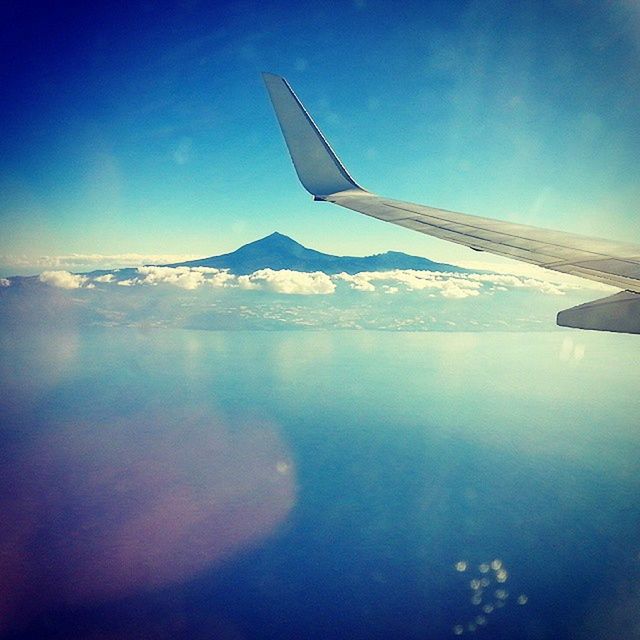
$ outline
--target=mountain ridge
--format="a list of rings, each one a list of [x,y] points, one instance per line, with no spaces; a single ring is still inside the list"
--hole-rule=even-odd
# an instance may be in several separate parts
[[[206,267],[226,270],[235,275],[247,275],[263,269],[300,271],[309,273],[318,271],[331,275],[342,273],[354,274],[364,272],[404,270],[429,271],[451,273],[466,273],[479,272],[450,264],[436,262],[423,257],[415,256],[396,251],[392,251],[366,256],[338,256],[321,252],[307,247],[286,235],[275,232],[264,237],[245,244],[232,252],[198,259],[172,263],[146,263],[144,267]],[[128,267],[95,269],[88,271],[75,271],[71,274],[91,277],[97,277],[113,274],[118,281],[136,277],[139,267]],[[8,278],[13,284],[38,282],[39,274],[26,276],[16,275]]]
[[[229,253],[193,260],[175,263],[150,266],[181,267],[204,267],[227,269],[236,275],[245,275],[261,269],[271,269],[276,270],[287,269],[305,272],[321,271],[330,275],[343,272],[351,274],[366,271],[381,271],[397,269],[407,269],[461,273],[471,272],[470,270],[450,264],[435,262],[425,258],[394,251],[366,256],[338,256],[321,252],[304,246],[288,236],[275,232],[269,235],[246,244]]]

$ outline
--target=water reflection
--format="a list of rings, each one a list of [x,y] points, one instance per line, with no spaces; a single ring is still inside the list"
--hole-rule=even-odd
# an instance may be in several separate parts
[[[477,574],[468,581],[468,589],[470,593],[469,601],[473,608],[460,608],[460,617],[467,616],[471,618],[465,624],[457,623],[453,625],[452,630],[453,635],[462,635],[466,632],[474,633],[478,628],[486,626],[497,612],[505,607],[509,594],[507,589],[494,586],[504,584],[509,578],[509,574],[502,560],[496,558],[488,562],[481,562],[477,567]],[[454,564],[454,568],[457,573],[466,573],[470,566],[469,562],[465,560],[459,560]],[[520,594],[516,600],[517,604],[522,606],[528,603],[528,595]]]
[[[49,390],[66,379],[74,367],[80,346],[78,332],[70,329],[56,332],[34,331],[26,333],[0,331],[0,352],[4,355],[0,360],[0,379],[3,391],[0,401],[0,407],[3,416],[16,416],[24,412],[25,407],[38,400]]]
[[[9,457],[0,486],[0,510],[4,514],[0,528],[0,613],[9,626],[49,608],[90,604],[183,581],[270,534],[292,508],[295,497],[295,474],[292,460],[275,426],[255,419],[233,424],[207,411],[157,411],[100,422],[69,422],[35,438]]]

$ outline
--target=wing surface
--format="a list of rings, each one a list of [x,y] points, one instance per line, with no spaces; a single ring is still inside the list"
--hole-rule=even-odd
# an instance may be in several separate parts
[[[640,245],[618,242],[440,209],[382,197],[363,189],[352,179],[287,82],[278,76],[265,74],[265,81],[296,170],[303,185],[318,200],[327,201],[381,220],[466,246],[477,251],[483,251],[537,265],[552,270],[581,277],[623,289],[631,294],[623,299],[616,299],[599,306],[598,327],[581,327],[635,333],[640,333],[640,313],[634,318],[640,307],[636,302],[640,302]],[[582,305],[559,315],[557,323],[568,326],[581,326]],[[607,324],[606,315],[614,316],[619,312],[624,315],[626,321]],[[593,317],[593,307],[583,311]]]

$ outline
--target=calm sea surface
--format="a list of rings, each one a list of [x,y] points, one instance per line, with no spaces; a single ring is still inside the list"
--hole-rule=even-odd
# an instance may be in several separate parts
[[[1,338],[2,479],[0,483],[0,638],[416,638],[464,637],[553,639],[637,637],[640,622],[640,339],[632,336],[563,331],[549,333],[219,332],[166,330],[98,329],[75,332],[6,331]]]

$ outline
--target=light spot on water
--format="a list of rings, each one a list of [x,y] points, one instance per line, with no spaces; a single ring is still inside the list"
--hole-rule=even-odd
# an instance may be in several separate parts
[[[279,474],[284,475],[288,474],[290,470],[290,464],[284,461],[279,461],[276,465],[276,469]]]
[[[497,558],[490,561],[474,565],[473,561],[461,560],[454,564],[454,568],[458,571],[471,571],[471,580],[463,578],[463,582],[467,580],[468,587],[471,591],[468,602],[479,608],[475,610],[476,614],[472,614],[469,620],[463,624],[456,624],[453,629],[460,627],[465,633],[478,631],[489,623],[489,617],[496,611],[505,607],[509,596],[509,591],[499,585],[508,581],[509,573],[502,560]],[[515,599],[520,606],[528,603],[528,597],[522,594]],[[495,580],[499,588],[489,589]],[[502,616],[492,617],[492,620],[500,621]],[[478,573],[473,577],[474,566]],[[452,624],[456,621],[452,620]]]
[[[559,359],[564,362],[569,360],[573,351],[573,341],[568,337],[563,340],[559,354]]]
[[[453,631],[454,635],[462,635],[464,631],[464,627],[461,625],[456,625],[453,627]]]
[[[571,338],[565,338],[562,344],[559,354],[559,359],[564,362],[567,362],[571,360],[580,361],[584,358],[585,352],[585,345],[583,344],[574,343]]]

